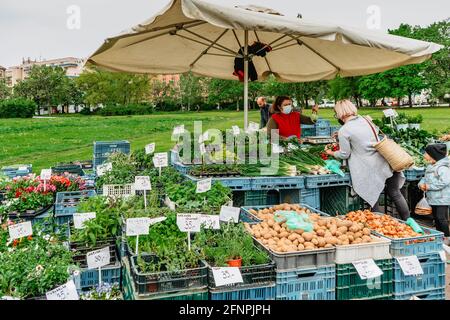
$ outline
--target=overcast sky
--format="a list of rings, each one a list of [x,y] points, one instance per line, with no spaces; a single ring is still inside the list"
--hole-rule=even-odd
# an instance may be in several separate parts
[[[170,0],[0,0],[0,65],[7,67],[20,64],[23,57],[50,59],[71,56],[84,58],[89,56],[102,44],[103,40],[147,19],[160,10]],[[373,12],[367,12],[372,5],[378,6],[380,13],[380,31],[395,28],[402,22],[423,26],[450,17],[450,0],[284,0],[209,0],[221,3],[254,4],[272,8],[286,15],[296,16],[300,13],[307,18],[366,28],[368,20]],[[68,29],[67,24],[70,15],[67,11],[72,4],[80,8],[80,29]]]

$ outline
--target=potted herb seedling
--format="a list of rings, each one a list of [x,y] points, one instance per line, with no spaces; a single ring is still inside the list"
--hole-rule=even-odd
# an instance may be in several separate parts
[[[419,114],[416,116],[409,117],[409,128],[413,129],[420,130],[420,124],[421,124],[423,120],[423,116],[420,114]]]
[[[398,131],[402,130],[406,130],[409,126],[408,122],[409,122],[408,118],[405,113],[399,113],[397,118],[395,120],[396,124],[396,128]]]

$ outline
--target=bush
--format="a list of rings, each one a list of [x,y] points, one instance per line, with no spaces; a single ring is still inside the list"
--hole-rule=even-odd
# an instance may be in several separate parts
[[[33,101],[21,98],[16,99],[12,99],[6,100],[0,102],[0,118],[32,118],[35,113],[37,105]]]
[[[113,116],[134,115],[142,115],[149,114],[153,113],[153,106],[149,104],[132,104],[128,105],[108,105],[98,110],[97,114],[104,116]]]

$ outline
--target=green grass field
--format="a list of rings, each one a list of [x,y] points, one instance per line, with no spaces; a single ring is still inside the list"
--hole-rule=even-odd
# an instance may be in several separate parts
[[[171,140],[171,134],[174,126],[184,123],[187,129],[193,128],[193,121],[202,121],[204,131],[209,128],[226,129],[234,125],[243,126],[243,112],[229,111],[212,111],[208,112],[196,112],[182,113],[178,112],[162,113],[145,116],[102,117],[92,116],[62,116],[54,118],[36,119],[0,119],[0,166],[16,164],[33,164],[34,172],[38,172],[43,168],[49,167],[59,162],[63,162],[92,159],[93,149],[93,141],[126,140],[131,142],[132,150],[144,147],[147,143],[155,142],[157,152],[167,151],[175,144]],[[430,108],[422,109],[417,108],[413,109],[401,109],[409,114],[422,114],[424,118],[422,127],[427,130],[449,131],[450,125],[450,108]],[[368,114],[375,118],[381,117],[382,113],[380,109],[362,109],[360,114]],[[332,109],[321,109],[320,116],[331,120],[335,123]],[[250,120],[259,123],[259,111],[250,111]]]

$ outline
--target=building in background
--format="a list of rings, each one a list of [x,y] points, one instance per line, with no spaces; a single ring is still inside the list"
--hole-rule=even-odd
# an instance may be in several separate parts
[[[0,80],[1,80],[5,79],[6,75],[6,68],[0,65]]]
[[[31,70],[34,65],[43,65],[57,67],[62,67],[65,71],[67,76],[73,78],[78,77],[82,73],[86,59],[82,59],[73,57],[67,57],[65,58],[39,61],[35,60],[27,59],[23,59],[21,65],[8,68],[5,73],[6,82],[8,86],[12,87],[18,82],[24,80],[28,77]]]

